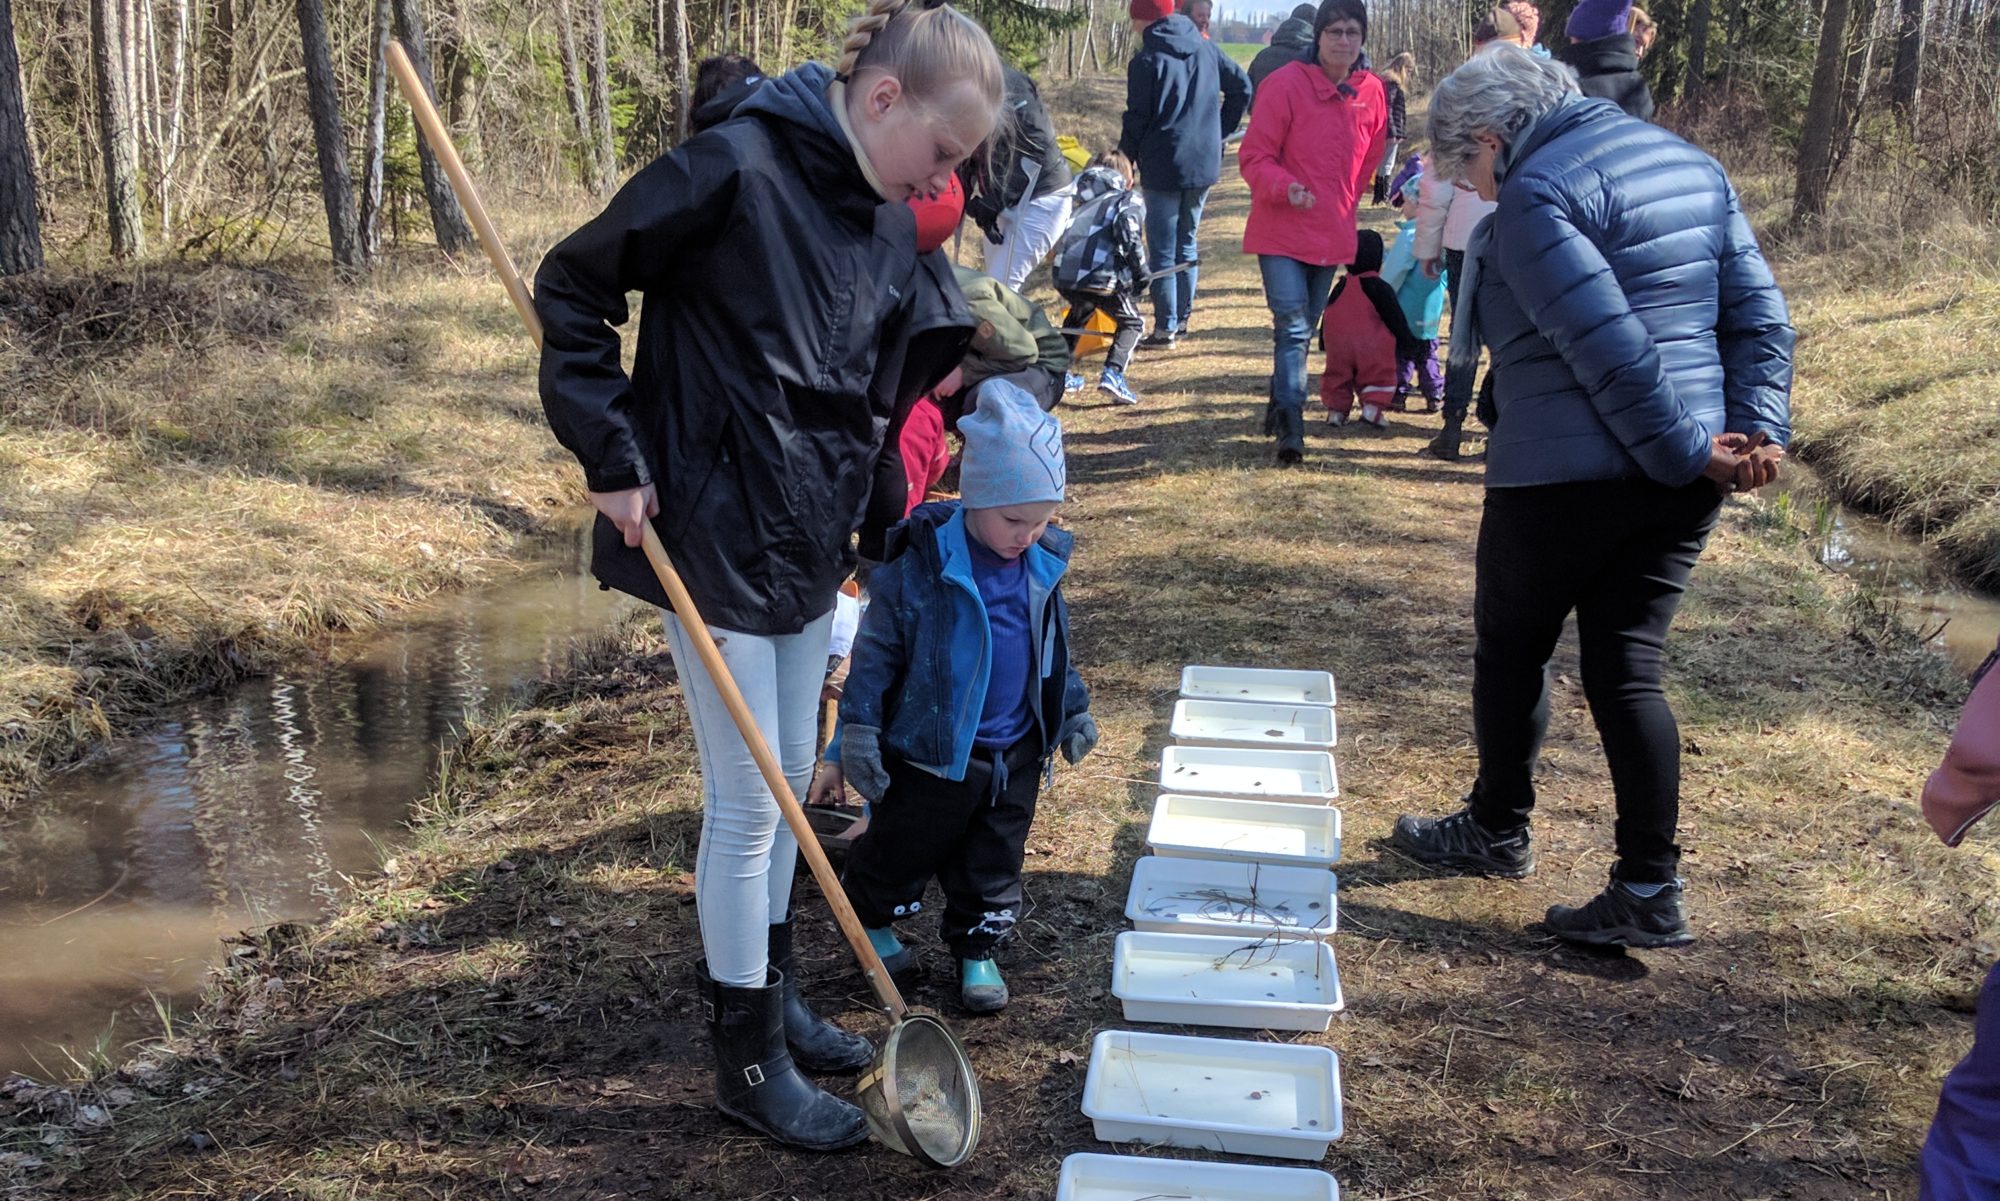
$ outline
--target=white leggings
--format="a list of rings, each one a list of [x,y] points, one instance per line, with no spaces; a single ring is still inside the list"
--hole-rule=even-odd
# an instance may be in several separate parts
[[[999,223],[1003,241],[998,245],[987,243],[985,249],[986,274],[1018,292],[1027,278],[1056,245],[1067,228],[1072,213],[1073,187],[1066,187],[1037,199],[1024,201],[1016,209],[1002,215]]]
[[[703,779],[704,815],[695,870],[697,915],[710,974],[719,984],[759,988],[767,977],[767,925],[786,920],[798,845],[713,683],[677,618],[663,609],[664,626],[694,732]],[[767,743],[774,749],[795,797],[804,798],[817,754],[818,719],[833,616],[831,611],[797,634],[769,637],[710,627],[723,658]]]

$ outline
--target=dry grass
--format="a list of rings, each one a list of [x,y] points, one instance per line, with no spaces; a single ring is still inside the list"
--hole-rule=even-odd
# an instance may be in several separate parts
[[[1470,555],[1479,471],[1414,459],[1433,418],[1313,437],[1306,470],[1275,473],[1257,428],[1268,320],[1248,261],[1212,253],[1193,341],[1173,355],[1135,361],[1140,408],[1066,407],[1077,557],[1071,590],[1079,654],[1105,735],[1099,752],[1046,791],[1028,862],[1031,909],[1007,970],[1017,1000],[997,1019],[955,1018],[983,1078],[988,1137],[972,1165],[940,1176],[876,1148],[830,1159],[790,1154],[734,1129],[712,1112],[690,976],[698,945],[685,872],[698,832],[698,781],[685,723],[648,628],[628,630],[622,659],[481,734],[456,755],[412,847],[331,926],[262,935],[232,955],[200,1017],[135,1067],[67,1093],[16,1089],[9,1145],[44,1165],[19,1172],[21,1194],[101,1198],[193,1196],[548,1197],[1048,1197],[1063,1154],[1100,1148],[1077,1109],[1091,1035],[1122,1020],[1106,986],[1179,668],[1191,660],[1330,667],[1340,678],[1345,844],[1337,950],[1350,1007],[1323,1041],[1343,1053],[1349,1131],[1325,1164],[1355,1199],[1904,1198],[1941,1075],[1970,1039],[1966,1001],[2000,933],[1992,833],[1947,852],[1924,830],[1913,801],[1963,687],[1864,593],[1815,564],[1755,501],[1730,504],[1671,642],[1670,684],[1686,740],[1683,834],[1698,943],[1686,952],[1593,957],[1564,949],[1532,926],[1546,904],[1593,894],[1609,861],[1609,784],[1564,645],[1538,825],[1541,872],[1521,884],[1429,877],[1379,844],[1398,812],[1443,809],[1469,780]],[[820,904],[804,906],[807,988],[850,1027],[877,1028]],[[1240,233],[1244,194],[1233,184],[1214,203],[1209,246],[1226,247]],[[950,987],[932,983],[916,999],[951,1010]],[[78,1115],[94,1103],[113,1121],[94,1131]]]
[[[342,287],[322,267],[174,268],[81,275],[54,273],[0,282],[0,644],[0,808],[13,801],[46,770],[175,698],[300,657],[328,654],[330,634],[365,629],[413,603],[509,570],[510,537],[538,526],[551,508],[581,500],[573,466],[548,437],[534,390],[532,350],[488,272],[439,270],[434,257],[413,253],[389,262],[368,286]],[[527,264],[564,226],[559,205],[516,216]]]

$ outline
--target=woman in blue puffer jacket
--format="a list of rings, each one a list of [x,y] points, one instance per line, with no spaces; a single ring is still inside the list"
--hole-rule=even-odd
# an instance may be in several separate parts
[[[1480,773],[1461,811],[1439,819],[1400,818],[1393,840],[1416,859],[1444,867],[1518,879],[1532,871],[1533,772],[1549,717],[1547,666],[1568,613],[1577,613],[1583,685],[1608,758],[1616,802],[1616,860],[1607,889],[1583,907],[1552,906],[1546,924],[1560,938],[1599,945],[1678,946],[1690,941],[1676,868],[1680,738],[1660,682],[1667,628],[1726,495],[1770,482],[1787,439],[1794,332],[1784,303],[1724,171],[1711,157],[1672,134],[1579,93],[1571,69],[1507,46],[1473,57],[1437,87],[1429,116],[1436,171],[1463,178],[1498,208],[1473,234],[1451,337],[1454,361],[1490,348],[1497,419],[1489,444],[1484,510],[1476,554],[1474,714]]]

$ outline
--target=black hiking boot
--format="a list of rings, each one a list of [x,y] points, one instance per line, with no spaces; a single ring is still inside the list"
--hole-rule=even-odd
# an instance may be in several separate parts
[[[1446,411],[1443,427],[1438,435],[1417,453],[1423,456],[1450,462],[1460,461],[1461,455],[1462,429],[1465,414]]]
[[[872,1061],[874,1048],[865,1038],[848,1032],[814,1014],[802,998],[792,943],[792,925],[788,922],[768,926],[768,950],[770,966],[781,974],[784,1025],[787,1046],[797,1067],[809,1073],[839,1074],[859,1072]]]
[[[761,989],[724,985],[709,977],[705,960],[698,965],[704,1012],[716,1056],[716,1105],[725,1115],[783,1144],[808,1150],[829,1151],[861,1144],[868,1136],[866,1117],[860,1109],[824,1091],[800,1073],[786,1048],[782,975],[772,969]]]
[[[1403,815],[1398,819],[1391,836],[1390,844],[1420,863],[1470,873],[1518,880],[1532,873],[1536,864],[1528,825],[1503,833],[1490,832],[1473,818],[1469,806],[1449,815],[1434,819]]]
[[[1568,942],[1604,947],[1669,948],[1686,946],[1694,940],[1686,924],[1683,884],[1678,879],[1650,898],[1637,895],[1614,876],[1604,891],[1581,907],[1554,905],[1546,912],[1545,925],[1553,934]]]

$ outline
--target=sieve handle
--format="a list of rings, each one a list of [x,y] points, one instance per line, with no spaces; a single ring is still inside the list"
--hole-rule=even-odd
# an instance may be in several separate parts
[[[649,521],[644,523],[643,547],[679,618],[793,833],[840,926],[860,962],[863,974],[894,1021],[901,1021],[909,1010],[868,938],[803,811],[754,720],[693,601]],[[415,118],[467,210],[479,239],[537,347],[542,344],[543,330],[526,287],[492,224],[435,108],[398,41],[390,41],[388,60]]]
[[[748,708],[692,598],[670,560],[650,520],[643,525],[642,545],[646,555],[672,602],[673,608],[760,770],[828,902],[834,916],[860,962],[864,976],[894,1021],[901,1021],[909,1010],[869,939],[804,812]]]

